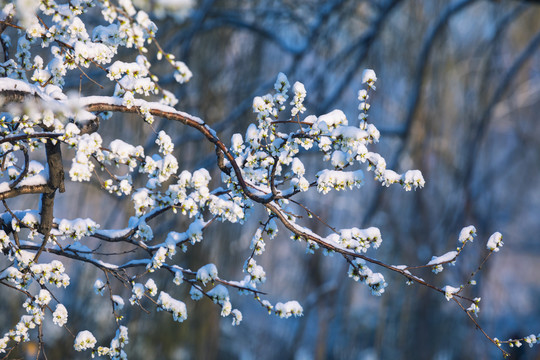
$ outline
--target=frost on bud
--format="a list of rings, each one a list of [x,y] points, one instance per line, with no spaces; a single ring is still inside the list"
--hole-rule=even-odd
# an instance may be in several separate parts
[[[250,124],[247,129],[246,131],[246,135],[245,137],[247,142],[249,142],[253,148],[255,148],[259,146],[260,138],[259,133],[255,124]]]

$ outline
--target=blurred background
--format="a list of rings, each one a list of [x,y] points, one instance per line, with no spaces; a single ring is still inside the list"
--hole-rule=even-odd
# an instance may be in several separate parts
[[[345,0],[175,0],[138,0],[133,3],[152,13],[159,28],[157,36],[163,47],[188,65],[195,76],[188,84],[179,87],[163,67],[163,86],[179,98],[178,108],[205,119],[227,144],[232,134],[242,132],[256,119],[251,110],[252,97],[271,92],[277,73],[284,72],[292,83],[302,81],[307,88],[306,114],[320,115],[339,107],[353,124],[356,120],[362,70],[370,67],[378,73],[377,91],[372,95],[369,120],[381,130],[381,142],[374,147],[396,172],[419,168],[427,181],[424,189],[407,193],[397,186],[384,189],[366,173],[366,186],[357,191],[319,196],[314,190],[301,198],[308,207],[336,228],[379,226],[383,237],[381,249],[368,254],[390,264],[420,265],[456,247],[460,228],[473,224],[479,235],[457,263],[437,276],[426,270],[417,274],[439,287],[464,281],[484,257],[487,238],[497,230],[505,236],[503,251],[493,255],[478,276],[470,297],[482,297],[478,322],[489,335],[502,339],[540,333],[540,141],[540,6],[531,1]],[[304,305],[304,317],[285,320],[267,314],[251,297],[231,293],[233,305],[244,313],[242,325],[232,328],[230,318],[220,318],[219,308],[206,299],[197,303],[184,296],[190,317],[182,324],[174,323],[170,315],[125,308],[131,338],[127,351],[130,359],[498,359],[501,352],[481,334],[461,310],[438,293],[418,285],[407,286],[404,279],[381,269],[389,285],[382,297],[373,297],[368,288],[347,278],[347,266],[341,257],[305,254],[305,244],[291,241],[283,227],[276,239],[267,242],[267,250],[257,261],[266,268],[267,280],[262,289],[272,303],[294,299]],[[255,211],[246,225],[215,224],[209,228],[202,243],[175,257],[181,265],[194,269],[213,261],[224,279],[241,279],[243,262],[250,255],[249,244],[263,213]],[[130,200],[96,194],[98,185],[74,184],[76,195],[58,195],[57,217],[91,217],[102,222],[102,227],[124,227],[133,210]],[[76,267],[67,293],[60,295],[69,311],[71,328],[101,329],[105,343],[115,332],[111,317],[95,318],[94,312],[105,300],[92,293],[93,269]],[[155,126],[173,135],[183,168],[191,170],[207,166],[218,179],[213,148],[194,132],[177,124],[161,122]],[[118,137],[153,146],[152,130],[135,115],[105,121],[100,131],[106,142]],[[73,343],[64,330],[51,327],[47,334],[49,359],[71,358],[62,351]],[[162,238],[169,230],[185,231],[186,220],[179,216],[162,218],[153,233]],[[513,352],[512,359],[540,359],[540,348],[525,346]],[[67,86],[78,90],[81,80],[85,93],[100,90],[86,79],[75,78]],[[307,152],[302,159],[306,165],[319,166],[319,157]],[[5,328],[17,321],[18,315],[0,320]],[[177,292],[169,278],[157,285]],[[307,223],[324,235],[328,232],[321,224]],[[38,204],[37,198],[26,202],[27,208]],[[104,77],[96,69],[95,78]]]

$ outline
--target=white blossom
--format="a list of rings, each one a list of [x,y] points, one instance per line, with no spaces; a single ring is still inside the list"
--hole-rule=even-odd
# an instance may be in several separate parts
[[[162,291],[159,296],[157,302],[158,306],[158,311],[163,310],[172,313],[174,321],[183,322],[187,317],[187,310],[185,304],[182,302],[173,298],[168,294]]]
[[[67,310],[63,304],[58,304],[55,309],[53,313],[53,322],[57,325],[61,327],[64,326],[67,322],[68,317],[68,313]]]
[[[377,77],[374,70],[370,69],[367,69],[363,71],[362,78],[362,83],[366,83],[368,86],[374,90],[375,90],[375,86],[374,85],[377,80]]]
[[[192,299],[196,301],[202,299],[203,295],[203,294],[201,291],[201,290],[194,286],[192,286],[190,290],[190,295]]]
[[[476,229],[474,226],[470,225],[471,226],[464,227],[460,232],[458,241],[461,243],[464,243],[468,241],[472,242],[474,238],[476,235]]]
[[[493,233],[488,240],[487,245],[486,244],[487,249],[494,252],[498,252],[503,245],[502,238],[503,238],[501,233],[497,232]]]
[[[243,318],[243,317],[242,313],[238,310],[237,309],[233,309],[231,313],[232,313],[233,317],[233,320],[232,325],[235,326],[239,325],[241,322]]]
[[[205,286],[207,282],[213,282],[216,278],[217,280],[218,274],[217,267],[213,264],[207,264],[199,269],[197,272],[197,280],[201,281]]]
[[[155,296],[157,293],[157,286],[155,283],[153,279],[148,279],[144,286],[147,290],[150,296]]]
[[[94,284],[94,289],[96,293],[96,294],[103,295],[103,293],[105,289],[105,284],[101,279],[97,279]]]
[[[443,287],[442,290],[444,292],[446,300],[448,301],[453,298],[454,294],[455,294],[461,290],[460,288],[453,287],[449,285],[447,285]]]
[[[86,330],[82,331],[80,331],[77,335],[74,342],[74,347],[76,351],[83,351],[85,350],[94,348],[95,345],[97,341],[96,339],[90,331]]]
[[[138,283],[134,283],[132,287],[132,295],[129,300],[131,305],[133,305],[144,296],[145,288],[142,284]]]
[[[289,301],[285,303],[278,302],[275,306],[275,310],[276,314],[282,318],[288,318],[292,316],[298,317],[303,315],[303,309],[301,305],[296,301]]]

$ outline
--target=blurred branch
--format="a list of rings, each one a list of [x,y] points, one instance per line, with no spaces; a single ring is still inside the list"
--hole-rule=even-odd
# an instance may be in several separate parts
[[[385,22],[395,8],[402,0],[391,0],[380,7],[380,10],[372,25],[366,33],[362,34],[358,40],[354,44],[351,50],[356,50],[357,54],[354,59],[352,64],[346,72],[344,72],[334,89],[321,105],[317,107],[316,112],[321,113],[327,112],[330,106],[336,102],[338,98],[342,96],[343,92],[353,79],[355,75],[358,71],[361,63],[367,55],[371,46],[380,34]]]
[[[415,116],[419,104],[425,76],[427,71],[427,64],[429,60],[431,51],[436,40],[451,18],[478,0],[460,0],[458,2],[448,5],[424,38],[418,59],[413,82],[414,86],[410,96],[406,115],[403,122],[405,131],[404,136],[404,140],[396,154],[393,163],[393,167],[397,163],[407,143]]]
[[[497,104],[501,101],[503,97],[509,89],[512,82],[520,70],[530,58],[537,50],[540,45],[540,31],[535,35],[514,61],[504,76],[495,90],[477,125],[472,137],[469,142],[468,154],[464,170],[463,183],[468,184],[468,191],[472,193],[472,174],[478,159],[478,152],[481,146],[492,118],[492,114]]]
[[[441,15],[429,30],[424,38],[416,66],[414,81],[414,86],[407,108],[407,112],[404,119],[401,136],[402,136],[401,142],[390,163],[390,168],[396,168],[400,158],[406,147],[410,134],[415,116],[420,100],[421,93],[427,69],[427,65],[433,45],[438,36],[453,16],[466,8],[476,2],[476,0],[460,0],[458,2],[448,5]],[[377,209],[380,205],[383,194],[382,187],[377,187],[374,199],[371,203],[362,222],[364,224],[369,222],[376,212]]]

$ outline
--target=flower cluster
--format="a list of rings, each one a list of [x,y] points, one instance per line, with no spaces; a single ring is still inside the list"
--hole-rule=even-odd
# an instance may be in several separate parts
[[[328,193],[330,190],[334,189],[338,191],[347,189],[351,189],[354,187],[361,187],[363,183],[364,179],[364,175],[362,170],[352,171],[338,171],[324,169],[317,174],[317,187],[318,191],[324,194]]]
[[[253,249],[254,253],[254,255],[260,255],[264,252],[265,248],[265,243],[262,234],[262,230],[263,229],[259,228],[254,235],[251,242],[250,249]]]
[[[139,302],[142,298],[145,292],[145,288],[143,284],[137,283],[136,283],[132,285],[132,295],[129,300],[130,304],[133,305]]]
[[[244,271],[248,273],[250,275],[250,279],[251,283],[255,284],[260,283],[264,283],[266,280],[266,274],[262,266],[258,265],[256,261],[252,258],[250,258],[246,263],[244,267]]]
[[[0,280],[7,280],[18,288],[26,288],[30,283],[32,279],[30,274],[26,272],[24,273],[20,271],[14,266],[10,266],[0,273]]]
[[[99,224],[88,218],[84,219],[78,218],[73,220],[61,219],[58,225],[58,229],[53,232],[54,235],[60,237],[67,237],[73,239],[78,240],[86,236],[92,235],[99,228]]]
[[[371,269],[366,266],[366,262],[361,259],[356,259],[350,264],[349,268],[348,275],[356,281],[360,281],[364,283],[370,287],[373,295],[380,296],[384,292],[387,285],[385,281],[384,276],[380,273],[374,273]]]
[[[303,127],[295,132],[288,134],[278,132],[279,115],[284,105],[290,85],[285,75],[280,72],[274,87],[277,93],[256,97],[253,102],[253,110],[257,115],[258,125],[251,124],[246,131],[245,139],[239,134],[234,134],[231,139],[231,153],[236,154],[236,162],[242,169],[242,176],[261,191],[286,194],[293,194],[299,191],[307,191],[313,184],[307,179],[304,165],[298,156],[301,149],[310,150],[315,144],[323,155],[324,160],[330,161],[334,169],[321,170],[316,176],[317,189],[326,195],[331,189],[342,190],[354,187],[359,187],[363,184],[364,178],[362,170],[343,171],[349,167],[368,162],[368,170],[374,170],[375,179],[387,186],[397,182],[407,190],[423,187],[425,182],[420,172],[416,170],[408,171],[401,175],[386,168],[386,162],[382,156],[368,150],[367,145],[379,141],[380,133],[374,125],[366,123],[369,93],[365,90],[359,96],[363,104],[362,109],[363,115],[358,126],[351,125],[342,110],[334,110],[318,117],[311,115],[299,122]],[[303,113],[306,109],[302,106],[306,94],[304,85],[298,82],[293,85],[293,116],[287,121],[294,122],[293,118]],[[232,191],[239,191],[234,174],[221,176]],[[371,69],[366,76],[369,89],[373,90],[376,77]],[[283,172],[285,166],[290,166],[290,172]],[[287,184],[291,185],[288,189],[283,187]]]
[[[306,109],[303,104],[304,100],[306,96],[306,91],[303,83],[297,82],[294,83],[293,88],[294,97],[290,104],[294,106],[291,111],[291,116],[294,117],[305,112],[307,110]]]
[[[350,228],[352,229],[341,229],[340,233],[327,236],[326,241],[330,243],[336,243],[347,249],[352,249],[357,253],[365,253],[372,246],[375,250],[381,245],[382,241],[380,230],[374,226],[366,229]]]
[[[65,269],[63,263],[58,260],[54,260],[49,263],[32,264],[30,267],[30,270],[33,275],[34,279],[38,281],[40,285],[44,285],[47,283],[54,285],[57,287],[66,287],[70,284],[70,279],[69,274],[65,273]]]
[[[168,249],[164,247],[160,247],[154,254],[150,263],[148,263],[147,268],[149,272],[152,272],[162,267],[165,262],[167,256],[169,252],[169,250]]]
[[[120,326],[116,332],[115,337],[111,341],[109,347],[99,346],[97,349],[97,356],[108,356],[112,359],[127,359],[127,355],[123,349],[129,342],[128,332],[128,328],[124,326]]]
[[[228,290],[224,285],[219,284],[209,291],[208,291],[207,295],[211,297],[215,304],[216,303],[222,305],[223,309],[222,314],[224,317],[230,313],[231,309],[230,299]]]
[[[292,316],[298,317],[303,315],[303,309],[301,305],[296,301],[289,301],[285,303],[278,302],[274,307],[274,310],[277,315],[282,318],[288,318]]]
[[[97,341],[93,334],[89,331],[87,330],[83,330],[85,331],[80,331],[77,335],[74,342],[74,347],[76,351],[83,351],[89,349],[93,349],[95,346]]]
[[[158,311],[166,311],[172,313],[174,321],[182,322],[187,319],[187,310],[185,304],[182,302],[173,298],[168,294],[162,291],[159,296],[157,301],[158,307]]]
[[[48,305],[52,298],[50,292],[42,288],[36,296],[27,298],[22,307],[26,310],[27,314],[22,316],[14,328],[5,333],[3,337],[0,340],[0,354],[5,353],[9,342],[10,341],[17,343],[29,341],[29,330],[33,329],[42,324],[44,317],[44,310]]]
[[[134,105],[134,94],[138,94],[148,96],[152,94],[157,94],[159,90],[156,84],[149,76],[149,70],[150,64],[144,55],[138,55],[135,61],[136,62],[128,63],[120,61],[115,61],[108,69],[108,73],[107,75],[110,80],[116,80],[116,86],[114,92],[115,96],[123,97],[123,104],[130,108]]]
[[[207,264],[199,269],[196,276],[197,280],[201,281],[205,286],[207,282],[214,282],[218,277],[218,272],[217,267],[213,264]]]
[[[74,181],[89,181],[92,175],[94,169],[94,165],[91,160],[94,156],[99,161],[103,161],[104,157],[101,149],[102,141],[101,136],[97,133],[93,133],[91,134],[83,134],[78,140],[76,146],[76,155],[73,159],[71,168],[69,172],[70,178]]]

